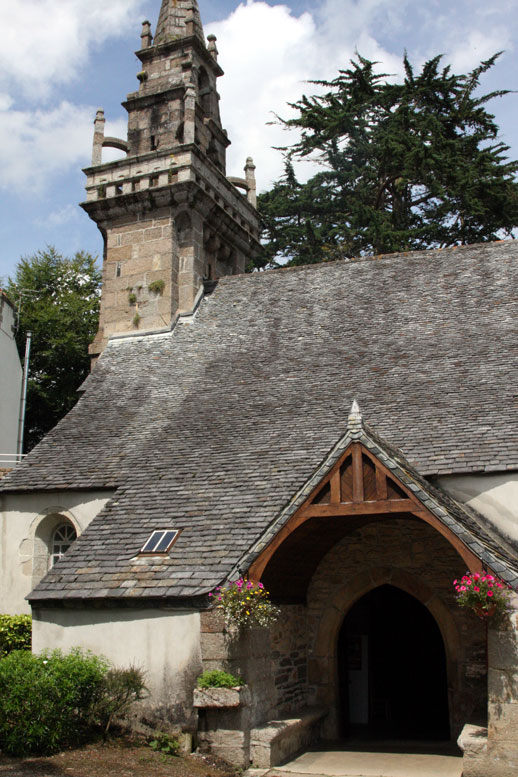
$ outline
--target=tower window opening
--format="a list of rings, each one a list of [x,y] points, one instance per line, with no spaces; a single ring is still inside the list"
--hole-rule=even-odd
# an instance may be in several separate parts
[[[159,184],[159,177],[158,175],[154,175],[150,177],[150,179],[149,183],[150,187],[157,187]]]
[[[121,266],[120,262],[118,262],[116,268],[116,277],[120,277],[121,275]]]
[[[151,150],[157,150],[158,148],[158,141],[155,135],[151,135],[150,141],[151,145]]]

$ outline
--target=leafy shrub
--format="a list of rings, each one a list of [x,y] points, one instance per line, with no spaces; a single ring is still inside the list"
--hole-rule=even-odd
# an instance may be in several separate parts
[[[113,668],[108,670],[99,687],[93,703],[90,715],[91,721],[101,726],[105,737],[115,717],[121,718],[128,714],[133,703],[145,697],[146,693],[143,673],[139,668],[132,666],[127,669]]]
[[[198,687],[203,688],[209,688],[213,687],[224,688],[232,688],[244,685],[244,680],[240,677],[236,677],[231,674],[221,670],[213,670],[209,671],[205,671],[198,679],[197,682]]]
[[[164,732],[158,731],[153,734],[154,738],[149,742],[149,746],[152,750],[160,752],[167,755],[178,756],[180,753],[180,744],[177,739]]]
[[[32,620],[31,615],[0,615],[0,658],[4,657],[15,650],[31,650]]]
[[[0,748],[3,752],[15,755],[34,753],[48,754],[81,740],[86,728],[92,703],[108,668],[105,660],[76,650],[67,655],[57,651],[36,656],[24,651],[13,652],[0,662]]]
[[[77,649],[66,655],[57,650],[37,656],[23,651],[16,651],[0,661],[0,748],[4,753],[20,756],[32,753],[49,754],[92,737],[96,727],[102,725],[106,733],[115,715],[127,713],[131,702],[140,697],[144,687],[141,673],[136,669],[122,670],[112,669],[105,658]]]

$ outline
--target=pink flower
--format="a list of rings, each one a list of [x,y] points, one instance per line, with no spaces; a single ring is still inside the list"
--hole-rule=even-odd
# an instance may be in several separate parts
[[[473,576],[473,577],[475,581],[479,580],[480,576],[480,574],[479,573],[475,573]]]
[[[213,596],[212,592],[209,592],[208,596],[211,597]]]
[[[466,584],[467,582],[468,587],[470,585],[472,585],[472,583],[471,579],[467,579]]]
[[[474,586],[474,590],[475,592],[479,592],[480,590],[480,588],[476,586]]]
[[[488,597],[492,597],[493,596],[493,592],[492,591],[488,591],[487,594]]]
[[[466,586],[460,586],[460,590],[462,591],[466,591],[467,590]]]
[[[258,586],[260,589],[264,589],[264,585],[261,583],[259,583]]]
[[[453,582],[454,586],[455,585],[459,582],[458,581],[456,578]]]
[[[252,581],[248,581],[246,586],[248,590],[251,588],[253,588],[253,583]]]

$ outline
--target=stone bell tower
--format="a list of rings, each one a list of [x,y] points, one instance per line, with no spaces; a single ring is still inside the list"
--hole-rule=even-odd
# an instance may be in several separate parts
[[[104,238],[103,286],[99,330],[89,350],[94,360],[102,351],[110,336],[168,330],[179,314],[193,310],[204,280],[214,280],[223,275],[243,272],[251,258],[259,251],[259,220],[255,205],[256,192],[253,160],[247,158],[244,178],[226,178],[226,149],[230,142],[220,120],[217,78],[224,74],[217,61],[216,37],[210,36],[206,45],[196,0],[163,0],[154,39],[149,21],[143,22],[141,49],[136,53],[142,65],[138,74],[139,90],[129,94],[123,105],[128,113],[128,140],[104,136],[105,114],[99,109],[95,118],[92,165],[87,170],[87,201],[81,205],[98,226]],[[102,164],[102,147],[115,147],[127,153],[125,158]]]

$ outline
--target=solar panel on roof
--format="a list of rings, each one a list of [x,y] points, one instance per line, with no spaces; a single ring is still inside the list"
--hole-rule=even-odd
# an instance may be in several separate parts
[[[142,548],[140,553],[166,553],[176,538],[179,532],[178,530],[155,530]]]

